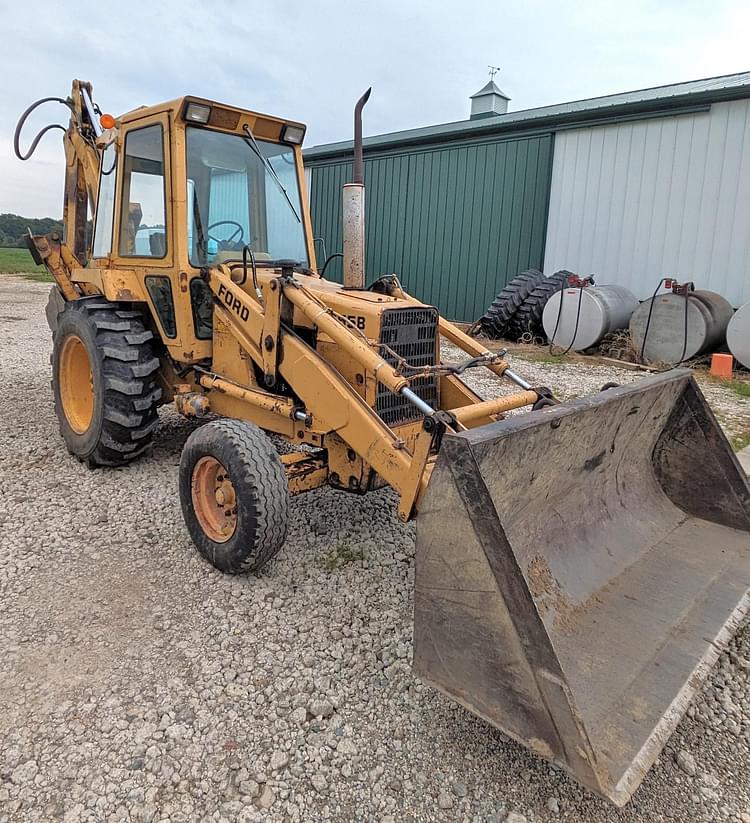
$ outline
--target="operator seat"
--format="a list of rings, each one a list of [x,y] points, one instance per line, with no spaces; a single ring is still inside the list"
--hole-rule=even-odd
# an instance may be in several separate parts
[[[150,256],[157,258],[163,258],[166,253],[166,245],[165,232],[152,232],[149,236],[149,242]]]

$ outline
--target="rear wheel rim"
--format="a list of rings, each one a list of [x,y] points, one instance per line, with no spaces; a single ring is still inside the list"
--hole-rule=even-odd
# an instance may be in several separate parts
[[[65,340],[61,349],[59,371],[60,398],[66,419],[72,430],[77,434],[84,434],[90,427],[94,412],[94,399],[93,376],[89,354],[81,338],[76,335],[70,335]]]
[[[194,511],[199,524],[208,538],[217,543],[224,543],[234,535],[237,527],[237,506],[234,486],[224,465],[213,456],[203,456],[194,466],[191,483],[191,494]]]

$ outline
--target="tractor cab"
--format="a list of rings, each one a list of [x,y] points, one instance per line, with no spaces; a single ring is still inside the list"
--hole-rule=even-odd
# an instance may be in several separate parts
[[[247,247],[256,266],[273,268],[276,261],[291,259],[310,272],[316,268],[300,147],[306,128],[301,124],[188,96],[157,106],[136,109],[114,120],[114,125],[98,137],[102,152],[94,217],[94,233],[89,265],[76,270],[72,277],[101,288],[111,299],[121,299],[123,289],[148,303],[160,327],[161,336],[175,361],[192,363],[211,354],[204,321],[210,314],[210,297],[199,278],[204,267],[240,260]],[[86,256],[86,248],[78,250],[79,259]]]

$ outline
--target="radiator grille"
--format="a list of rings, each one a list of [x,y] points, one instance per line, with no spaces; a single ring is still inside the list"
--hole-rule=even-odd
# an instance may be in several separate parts
[[[437,361],[437,330],[438,314],[437,309],[428,307],[385,310],[381,316],[380,341],[413,366],[434,365]],[[376,404],[376,411],[383,421],[390,426],[418,419],[421,413],[406,399],[393,393],[382,384],[378,384]],[[410,387],[422,399],[434,408],[438,408],[438,378],[434,374],[427,377],[421,377],[412,381]],[[397,366],[395,358],[387,352],[380,352],[389,365]]]

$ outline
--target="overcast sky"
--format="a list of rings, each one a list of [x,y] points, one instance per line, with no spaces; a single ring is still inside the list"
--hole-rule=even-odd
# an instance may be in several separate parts
[[[750,4],[737,0],[640,2],[509,0],[415,0],[323,0],[300,2],[293,0],[170,0],[128,3],[0,0],[3,40],[0,63],[4,89],[0,101],[0,212],[60,217],[63,174],[62,132],[49,133],[32,159],[23,164],[13,155],[12,138],[17,116],[32,101],[45,95],[67,96],[73,76],[91,81],[101,109],[116,114],[190,93],[307,122],[306,146],[351,138],[353,102],[369,84],[374,88],[365,113],[365,135],[465,119],[470,111],[468,97],[486,83],[488,63],[502,67],[495,81],[512,99],[509,108],[516,110],[657,85],[748,70],[747,33],[750,29]],[[29,123],[24,148],[39,126],[65,115],[59,104],[50,104]]]

